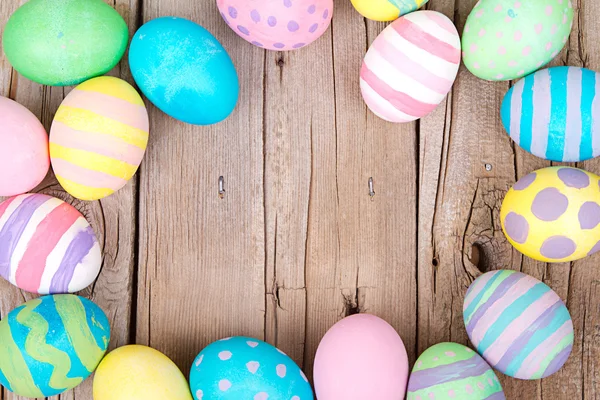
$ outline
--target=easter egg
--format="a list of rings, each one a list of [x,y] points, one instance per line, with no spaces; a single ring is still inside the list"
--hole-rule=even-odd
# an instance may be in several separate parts
[[[102,261],[100,247],[93,229],[82,215],[72,206],[59,199],[42,194],[24,194],[6,200],[0,204],[0,275],[14,285],[29,292],[42,294],[69,293],[76,292],[85,288],[95,280],[99,273]]]
[[[570,34],[573,20],[573,9],[571,0],[481,0],[476,5],[467,18],[462,38],[463,61],[472,74],[480,78],[493,81],[512,80],[528,75],[551,61],[565,45]]]
[[[444,400],[506,400],[501,384],[493,370],[476,352],[465,346],[455,343],[440,343],[429,348],[419,356],[409,378],[407,400],[429,399]]]
[[[128,345],[113,350],[104,358],[98,367],[94,376],[93,387],[93,400],[192,400],[187,382],[181,371],[170,359],[160,352],[152,348],[140,345]]]
[[[366,399],[393,400],[404,399],[409,369],[406,349],[399,335],[387,322],[373,315],[365,314],[356,314],[340,320],[325,335],[318,346],[314,366],[314,380],[316,396],[320,400],[362,400]]]
[[[69,194],[81,200],[98,200],[110,195],[124,186],[136,172],[142,160],[148,141],[149,124],[147,111],[141,97],[133,87],[123,80],[113,77],[103,76],[84,82],[71,91],[61,104],[55,116],[50,132],[50,154],[52,166],[58,181]]]
[[[392,21],[403,15],[414,11],[423,6],[429,0],[352,0],[352,3],[357,11],[366,18],[377,21]]]
[[[568,309],[557,294],[545,284],[530,276],[516,271],[501,270],[486,273],[476,279],[468,289],[463,306],[463,314],[468,336],[478,352],[493,368],[511,377],[530,380],[545,378],[557,372],[566,362],[571,352],[574,338],[573,324]]]
[[[578,169],[567,167],[548,167],[534,172],[521,178],[508,192],[503,202],[500,215],[503,230],[510,243],[519,251],[529,257],[543,262],[569,262],[583,258],[600,250],[600,196],[599,185],[600,176]]]
[[[190,386],[195,400],[219,399],[224,400],[252,399],[257,400],[313,400],[312,390],[304,374],[291,358],[276,348],[267,343],[253,338],[237,336],[220,340],[209,345],[198,355],[192,365],[190,375]]]
[[[128,26],[118,12],[101,0],[29,0],[11,16],[5,27],[2,43],[8,60],[17,71],[29,79],[44,85],[61,86],[75,85],[93,77],[101,75],[112,69],[120,60],[125,52],[128,40]]]
[[[555,67],[541,70],[524,78],[516,83],[505,96],[501,108],[502,121],[511,138],[523,149],[538,157],[559,162],[575,162],[584,161],[600,155],[600,101],[596,100],[596,81],[600,86],[600,74],[587,69],[576,67]]]
[[[55,396],[79,385],[94,371],[106,351],[110,337],[110,327],[107,317],[99,307],[89,300],[75,295],[51,295],[28,301],[12,311],[0,321],[0,384],[17,395],[32,398]]]
[[[0,148],[0,196],[12,196],[30,191],[38,185],[46,175],[50,164],[48,148],[48,139],[45,129],[35,115],[26,108],[10,99],[0,96]]]
[[[313,42],[323,35],[330,25],[333,13],[333,0],[217,0],[217,5],[224,20],[239,36],[256,46],[270,50],[283,51],[301,48]]]
[[[231,114],[237,104],[239,88],[238,77],[232,61],[224,48],[208,31],[196,23],[182,18],[170,17],[163,17],[147,22],[137,31],[132,40],[129,54],[130,68],[137,85],[153,104],[165,113],[174,118],[191,124],[202,125],[214,124],[223,120]]]
[[[451,89],[457,74],[460,62],[460,40],[455,27],[445,15],[434,11],[417,11],[399,18],[382,31],[370,47],[364,59],[360,73],[360,85],[363,98],[370,109],[380,118],[393,122],[410,122],[423,117],[432,112],[440,103]]]

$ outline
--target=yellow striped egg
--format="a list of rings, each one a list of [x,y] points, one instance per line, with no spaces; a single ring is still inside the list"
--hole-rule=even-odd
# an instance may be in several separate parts
[[[53,169],[58,181],[69,194],[82,200],[97,200],[108,196],[120,189],[132,178],[141,163],[147,146],[149,131],[149,123],[147,111],[140,95],[130,84],[118,78],[103,76],[86,81],[75,88],[64,100],[57,111],[50,132],[50,156]]]
[[[414,11],[418,9],[428,2],[428,0],[352,0],[352,3],[357,11],[366,18],[377,21],[391,21],[395,20],[401,16]]]

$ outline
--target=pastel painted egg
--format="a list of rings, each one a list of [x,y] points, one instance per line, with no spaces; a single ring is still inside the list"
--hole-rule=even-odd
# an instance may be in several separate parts
[[[3,47],[9,62],[21,74],[31,80],[45,85],[60,86],[74,85],[96,76],[102,75],[116,66],[125,52],[128,40],[128,26],[118,12],[101,0],[29,0],[14,13],[7,22],[2,40]]]
[[[503,202],[500,215],[503,230],[510,243],[519,251],[529,257],[544,262],[569,262],[583,258],[600,250],[600,176],[579,169],[567,167],[548,167],[534,172],[520,179],[507,194]]]
[[[391,325],[382,319],[370,314],[357,314],[345,318],[334,325],[325,335],[318,346],[314,366],[314,379],[316,396],[320,400],[361,400],[366,399],[393,400],[404,399],[409,370],[407,354],[403,341]]]
[[[470,72],[479,78],[493,81],[512,80],[528,75],[548,63],[560,52],[567,42],[570,34],[573,20],[572,0],[481,0],[476,5],[467,18],[462,38],[463,61]]]
[[[191,390],[195,400],[208,400],[212,399],[231,400],[245,399],[254,400],[313,400],[312,390],[305,375],[292,359],[276,348],[267,343],[253,338],[237,336],[220,340],[211,344],[200,353],[192,364],[190,375],[190,382]]]
[[[44,128],[36,116],[26,108],[10,99],[0,96],[0,140],[0,196],[12,196],[30,191],[38,185],[46,175],[50,164],[48,148],[48,137]]]
[[[493,370],[476,352],[465,346],[455,343],[440,343],[429,348],[418,358],[409,378],[407,400],[424,400],[428,399],[445,400],[506,400],[501,384]]]
[[[360,73],[360,84],[363,98],[370,109],[378,116],[388,121],[400,123],[414,121],[431,113],[442,101],[451,89],[457,74],[460,62],[460,40],[454,24],[443,14],[433,11],[416,11],[400,18],[390,24],[375,40],[365,56]]]
[[[545,378],[557,372],[566,362],[571,352],[574,338],[573,324],[568,309],[557,294],[545,284],[532,277],[516,271],[502,270],[487,272],[475,280],[469,288],[464,301],[463,314],[468,336],[480,355],[494,368],[508,376],[521,379],[531,380]]]
[[[163,112],[176,119],[195,125],[209,125],[222,121],[232,113],[237,103],[239,88],[238,77],[233,62],[221,44],[203,27],[187,19],[172,17],[163,17],[147,22],[137,31],[132,40],[129,53],[130,68],[133,76],[140,89],[149,100]]]
[[[511,138],[523,149],[538,157],[559,162],[575,162],[584,161],[600,155],[600,103],[596,99],[596,82],[600,82],[600,74],[587,69],[576,67],[554,67],[541,70],[518,81],[505,95],[501,109],[502,121]]]
[[[184,376],[177,366],[166,356],[157,350],[141,345],[128,345],[113,350],[102,360],[94,376],[93,387],[93,400],[192,400],[188,385]]]
[[[0,321],[0,384],[17,395],[30,398],[48,397],[58,395],[79,385],[93,372],[104,355],[110,339],[110,327],[106,315],[96,304],[85,298],[73,295],[53,295],[31,300],[14,309]]]
[[[100,246],[92,228],[84,217],[72,206],[59,199],[42,194],[24,194],[6,200],[0,204],[0,275],[14,285],[29,292],[43,294],[70,293],[79,291],[90,285],[98,276],[102,261]]]
[[[53,169],[57,179],[63,188],[71,195],[82,200],[97,200],[108,196],[119,190],[130,180],[137,170],[143,158],[148,141],[149,129],[148,113],[140,96],[134,88],[126,82],[118,78],[103,76],[86,81],[71,91],[61,104],[55,116],[50,132],[50,155]]]
[[[414,11],[418,9],[428,2],[428,0],[352,0],[352,3],[357,11],[366,18],[377,21],[392,21],[403,15]]]
[[[313,42],[323,35],[330,25],[333,13],[333,0],[217,0],[217,5],[225,22],[241,37],[256,46],[270,50],[281,51],[299,49]]]

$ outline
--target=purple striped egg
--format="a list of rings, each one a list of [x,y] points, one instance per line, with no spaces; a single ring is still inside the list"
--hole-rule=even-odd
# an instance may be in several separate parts
[[[463,315],[468,336],[480,355],[493,367],[508,376],[529,380],[545,378],[557,372],[566,362],[572,350],[574,337],[572,319],[566,306],[557,294],[548,286],[535,278],[519,272],[508,270],[501,270],[485,273],[474,281],[467,291],[463,307]]]
[[[26,194],[9,198],[0,204],[0,276],[16,286],[29,292],[43,294],[72,293],[83,289],[92,283],[99,274],[101,263],[101,251],[98,241],[92,228],[84,217],[72,206],[59,199],[42,194]]]

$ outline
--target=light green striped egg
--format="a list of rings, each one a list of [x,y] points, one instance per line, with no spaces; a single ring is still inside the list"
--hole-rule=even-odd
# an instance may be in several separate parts
[[[28,301],[10,312],[0,323],[0,383],[8,389],[18,395],[33,398],[54,396],[77,386],[93,372],[106,352],[110,336],[110,329],[108,319],[100,307],[85,298],[73,295],[52,295]]]
[[[506,400],[500,383],[493,370],[476,352],[465,346],[455,343],[440,343],[429,348],[418,358],[409,379],[407,400]]]

